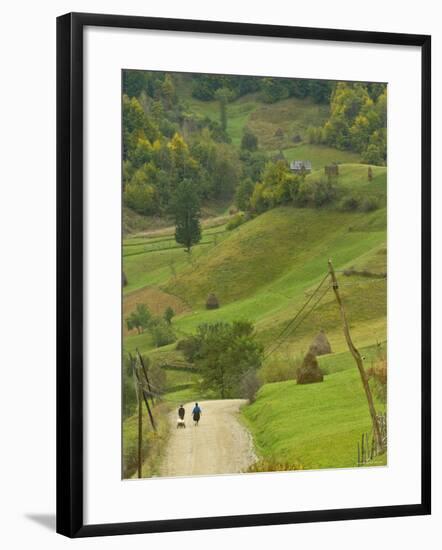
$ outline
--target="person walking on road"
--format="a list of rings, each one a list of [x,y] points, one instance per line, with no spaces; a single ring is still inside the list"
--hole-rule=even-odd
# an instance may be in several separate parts
[[[178,410],[178,415],[181,420],[184,420],[185,414],[185,410],[182,404],[181,404]]]
[[[199,403],[195,403],[195,406],[192,411],[193,421],[194,419],[195,426],[198,426],[199,421],[202,413],[202,411],[198,404]]]

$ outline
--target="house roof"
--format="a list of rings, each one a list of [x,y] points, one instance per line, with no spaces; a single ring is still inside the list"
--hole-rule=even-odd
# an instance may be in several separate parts
[[[311,170],[312,166],[312,165],[311,161],[307,160],[292,160],[290,164],[290,168],[293,170],[303,170],[301,169]]]

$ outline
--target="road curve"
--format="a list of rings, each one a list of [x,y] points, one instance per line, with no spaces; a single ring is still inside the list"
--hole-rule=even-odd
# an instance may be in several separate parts
[[[202,412],[201,419],[198,426],[194,426],[191,416],[194,403],[185,404],[185,415],[186,429],[177,429],[177,411],[170,413],[171,435],[160,470],[160,475],[166,477],[238,473],[245,470],[256,461],[251,435],[245,427],[238,421],[239,409],[248,401],[241,399],[225,399],[199,402]]]

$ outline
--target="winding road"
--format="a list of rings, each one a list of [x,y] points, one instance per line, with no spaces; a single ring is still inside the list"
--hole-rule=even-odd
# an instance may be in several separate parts
[[[201,419],[198,426],[194,426],[191,414],[194,403],[184,405],[186,412],[185,416],[186,428],[176,429],[177,417],[177,411],[170,413],[171,435],[162,465],[160,469],[160,475],[166,477],[238,473],[245,470],[256,461],[251,435],[248,431],[239,421],[239,408],[248,401],[241,399],[225,399],[199,402],[202,412]]]

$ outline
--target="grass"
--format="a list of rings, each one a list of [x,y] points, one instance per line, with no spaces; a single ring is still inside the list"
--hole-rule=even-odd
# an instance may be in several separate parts
[[[386,167],[377,166],[371,165],[373,177],[372,181],[368,181],[368,170],[369,166],[364,164],[354,164],[344,164],[339,167],[339,174],[337,183],[338,191],[338,195],[342,196],[351,194],[351,196],[361,200],[372,198],[377,200],[380,206],[385,207],[387,198],[387,190],[386,181],[387,171]],[[323,170],[314,170],[312,173],[306,176],[306,181],[318,179],[324,175]]]
[[[227,132],[233,144],[239,147],[245,126],[248,127],[258,138],[259,148],[268,151],[293,147],[293,136],[299,136],[305,140],[307,127],[314,126],[322,126],[328,118],[328,106],[316,104],[309,99],[290,98],[271,104],[265,104],[261,102],[258,94],[254,93],[243,96],[227,105]],[[214,121],[219,122],[220,118],[219,104],[217,100],[207,101],[202,101],[192,97],[190,88],[186,86],[181,89],[181,94],[185,99],[188,111],[203,118],[207,117]],[[283,136],[274,135],[278,129],[283,129]]]
[[[383,239],[382,231],[368,232],[363,237],[356,231],[348,231],[350,227],[362,221],[366,214],[340,213],[318,210],[283,207],[272,210],[237,228],[216,247],[208,251],[195,266],[186,266],[173,281],[169,280],[164,287],[166,291],[173,292],[195,307],[203,307],[207,294],[214,291],[223,306],[239,299],[246,299],[264,287],[285,299],[296,290],[307,287],[327,268],[323,253],[327,252],[336,259],[337,265],[341,265],[366,252]]]
[[[348,369],[355,368],[355,362],[353,356],[347,351],[334,353],[318,357],[318,361],[321,368],[326,374],[334,374]],[[378,345],[372,345],[360,348],[359,351],[364,358],[364,363],[366,367],[370,366],[372,361],[378,358]],[[386,346],[386,342],[379,342],[381,349],[385,350]]]
[[[142,466],[142,477],[151,477],[160,473],[158,471],[168,438],[169,432],[169,424],[167,419],[168,405],[163,403],[154,407],[153,412],[156,421],[157,431],[154,432],[147,420],[145,411],[143,408],[143,421],[142,454],[143,463]],[[123,479],[133,478],[137,471],[138,443],[138,415],[136,414],[126,419],[123,423]]]
[[[256,110],[249,117],[248,125],[254,134],[258,136],[259,146],[268,151],[283,149],[287,149],[293,147],[293,137],[298,136],[305,141],[307,129],[311,126],[323,126],[327,119],[329,109],[327,105],[316,104],[310,99],[301,99],[292,97],[272,104],[260,104]],[[283,136],[276,135],[277,130],[283,130]]]
[[[251,94],[242,97],[235,101],[227,104],[227,132],[231,139],[233,144],[239,146],[241,141],[244,126],[248,125],[249,116],[256,111],[260,104],[255,94]],[[186,98],[186,103],[189,111],[203,118],[207,117],[214,121],[219,122],[220,116],[219,104],[217,100],[207,101],[201,101],[189,95]]]
[[[348,369],[325,377],[322,383],[299,386],[293,381],[268,384],[262,387],[255,402],[242,410],[244,419],[252,434],[258,451],[265,460],[277,457],[279,461],[291,463],[301,463],[304,469],[353,467],[357,465],[357,444],[363,432],[369,432],[371,428],[371,421],[365,396],[357,369]],[[377,463],[385,463],[386,456],[378,457]],[[377,401],[378,412],[383,411],[383,405]]]
[[[130,296],[134,289],[153,286],[160,289],[159,295],[171,296],[185,304],[173,323],[178,336],[194,333],[199,323],[221,320],[248,319],[253,321],[263,342],[268,345],[286,324],[326,272],[328,256],[332,258],[336,269],[355,268],[386,272],[385,238],[386,210],[382,209],[369,213],[345,213],[330,209],[317,210],[282,207],[270,211],[229,232],[223,232],[221,227],[204,230],[204,239],[219,231],[218,243],[208,247],[195,247],[192,264],[184,251],[171,249],[124,257],[125,270],[129,283],[125,290]],[[351,327],[360,345],[374,344],[373,338],[385,341],[386,313],[385,281],[379,280],[374,282],[364,277],[352,276],[342,281],[342,294],[348,310]],[[319,328],[326,328],[335,350],[346,349],[333,296],[330,292],[283,348],[283,355],[306,349]],[[367,167],[356,165],[351,167],[341,166],[340,185],[348,191],[364,184],[363,175]],[[144,352],[153,348],[148,334],[128,337],[125,343],[128,349],[138,346]],[[385,196],[385,168],[379,167],[370,188],[381,197]],[[220,310],[205,310],[205,301],[209,292],[215,292],[221,302]],[[172,275],[172,263],[176,275]]]

